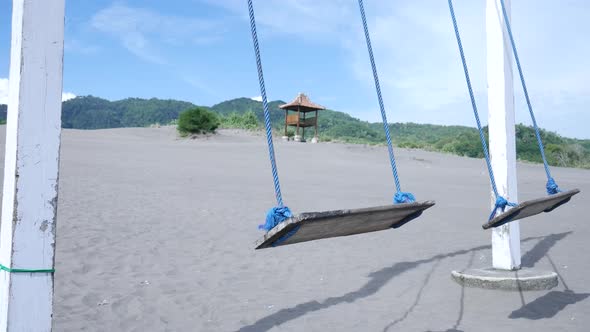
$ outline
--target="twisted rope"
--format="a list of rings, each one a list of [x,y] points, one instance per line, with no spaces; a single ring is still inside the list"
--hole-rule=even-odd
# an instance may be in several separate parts
[[[473,110],[476,121],[483,150],[493,191],[496,198],[496,202],[489,219],[491,220],[495,215],[498,210],[502,212],[505,210],[506,206],[514,206],[517,204],[508,202],[505,198],[499,195],[495,181],[488,150],[487,144],[485,138],[484,132],[482,128],[472,87],[463,48],[452,2],[452,0],[448,0],[449,7],[460,54],[465,76]]]
[[[529,96],[524,77],[520,61],[513,36],[511,26],[505,6],[504,0],[500,0],[504,19],[511,44],[512,49],[518,69],[520,79],[530,115],[532,120],[538,144],[547,178],[546,188],[549,195],[555,194],[561,192],[551,175],[540,133],[535,117]]]
[[[266,135],[270,161],[271,165],[274,187],[276,199],[279,207],[283,207],[283,203],[278,174],[275,157],[270,117],[262,67],[260,51],[256,29],[256,25],[253,5],[252,0],[248,0],[248,4],[252,37],[253,41],[258,73],[259,82],[263,105]]]
[[[394,198],[394,203],[407,203],[415,201],[414,196],[410,193],[402,192],[393,149],[390,132],[384,105],[378,76],[374,57],[369,34],[363,2],[362,0],[358,0],[365,37],[373,74],[374,81],[382,118],[383,125],[387,142],[390,162],[395,183],[396,191]]]

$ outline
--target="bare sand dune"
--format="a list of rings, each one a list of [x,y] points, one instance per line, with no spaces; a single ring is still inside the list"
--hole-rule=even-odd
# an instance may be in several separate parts
[[[580,188],[583,192],[557,211],[522,221],[524,266],[557,271],[563,277],[558,287],[548,292],[501,292],[459,287],[450,279],[450,270],[471,267],[486,267],[491,265],[490,233],[480,228],[489,213],[489,187],[484,161],[421,151],[396,150],[403,189],[414,193],[420,199],[437,200],[437,205],[401,229],[255,251],[252,244],[261,234],[256,225],[262,223],[266,210],[275,203],[264,137],[224,131],[214,137],[178,140],[172,128],[85,131],[63,130],[55,286],[55,331],[460,331],[587,331],[590,324],[590,302],[589,213],[590,171],[556,168],[553,174],[562,188]],[[393,182],[385,147],[337,144],[299,144],[276,141],[276,149],[285,202],[296,212],[362,207],[389,204],[393,193]],[[520,200],[544,195],[544,171],[539,165],[518,164]]]

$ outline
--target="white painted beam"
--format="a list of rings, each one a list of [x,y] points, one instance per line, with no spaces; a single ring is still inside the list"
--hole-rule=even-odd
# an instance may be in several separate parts
[[[12,42],[11,48],[5,166],[0,234],[0,263],[8,268],[33,270],[54,268],[55,238],[58,187],[63,59],[65,0],[13,0]],[[50,331],[52,325],[53,273],[19,273],[0,271],[0,331]]]
[[[499,194],[511,202],[517,202],[517,185],[516,162],[514,100],[512,62],[513,58],[506,29],[500,0],[486,0],[487,66],[488,105],[489,143],[492,166]],[[497,269],[512,270],[520,268],[521,261],[520,244],[520,230],[518,220],[508,224],[492,229],[492,253],[493,267]],[[508,17],[510,17],[510,0],[505,0]],[[492,191],[492,208],[495,203],[495,197]]]

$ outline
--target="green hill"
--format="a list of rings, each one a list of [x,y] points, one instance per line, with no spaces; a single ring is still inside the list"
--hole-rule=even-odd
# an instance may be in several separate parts
[[[196,106],[192,103],[174,100],[146,99],[130,98],[117,101],[111,101],[91,96],[73,98],[63,103],[62,124],[63,128],[90,129],[129,127],[144,127],[155,123],[168,124],[177,119],[180,112]],[[399,147],[423,149],[479,158],[483,155],[478,133],[475,128],[462,126],[448,126],[408,123],[392,123],[390,127],[393,143]],[[382,124],[362,121],[345,113],[329,110],[319,111],[319,131],[321,140],[369,144],[385,144],[385,137]],[[554,133],[542,130],[541,134],[545,145],[547,158],[552,165],[590,168],[590,140],[583,140],[566,138]],[[236,125],[248,124],[248,128],[257,127],[262,128],[264,119],[261,103],[248,98],[238,98],[223,102],[207,108],[219,115],[224,123]],[[531,127],[519,124],[516,128],[517,154],[520,160],[535,162],[541,162],[534,131]],[[269,107],[272,125],[276,133],[282,134],[284,127],[284,111],[278,108],[284,101],[269,101]],[[6,105],[0,105],[0,121],[6,117]]]
[[[98,129],[128,127],[143,127],[158,123],[163,124],[167,124],[179,118],[179,113],[196,105],[188,102],[172,100],[128,98],[123,100],[116,101],[112,101],[92,96],[85,96],[79,97],[63,102],[62,107],[62,128],[85,129]],[[0,120],[6,120],[6,105],[0,105]]]
[[[232,113],[241,114],[248,112],[253,112],[260,122],[264,124],[264,117],[262,103],[248,98],[238,98],[236,99],[228,100],[212,106],[210,110],[214,111],[223,116],[230,116]],[[285,102],[278,100],[280,101],[273,101],[268,103],[270,114],[271,122],[275,124],[284,122],[284,110],[279,109],[279,105],[285,104]]]
[[[450,153],[468,157],[483,158],[483,153],[477,128],[462,126],[449,126],[409,123],[394,123],[389,125],[394,145],[406,148],[413,148]],[[319,111],[319,130],[321,140],[369,144],[382,144],[386,142],[382,123],[371,123],[357,119],[345,113],[329,110]],[[545,130],[541,130],[542,139],[545,145],[546,155],[550,164],[562,166],[590,168],[590,140],[582,140],[565,138],[557,134]],[[533,128],[520,124],[516,126],[517,155],[520,160],[535,162],[542,162]],[[238,98],[215,105],[210,109],[223,115],[236,114],[243,114],[250,111],[254,113],[262,124],[262,103],[246,98]],[[282,133],[284,126],[284,111],[277,108],[283,101],[276,101],[269,103],[273,128]],[[485,129],[487,138],[487,126]]]
[[[0,104],[0,124],[2,124],[6,123],[7,111],[7,105]]]
[[[113,102],[103,99],[91,96],[74,98],[63,103],[62,114],[62,128],[89,129],[113,128],[122,127],[145,127],[151,124],[160,123],[165,124],[177,119],[180,112],[187,109],[196,106],[191,103],[173,100],[147,99],[130,98]]]

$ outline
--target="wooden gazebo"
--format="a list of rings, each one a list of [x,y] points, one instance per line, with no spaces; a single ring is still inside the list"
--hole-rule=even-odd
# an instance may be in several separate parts
[[[318,135],[318,111],[326,108],[314,103],[303,93],[299,93],[297,97],[290,103],[279,106],[280,108],[285,110],[285,136],[289,135],[288,134],[287,130],[289,126],[296,127],[295,141],[300,141],[305,142],[305,127],[315,127],[315,132],[314,139],[317,143]],[[307,114],[312,112],[316,113],[311,117]],[[300,128],[302,128],[302,134],[300,137],[299,132]]]

